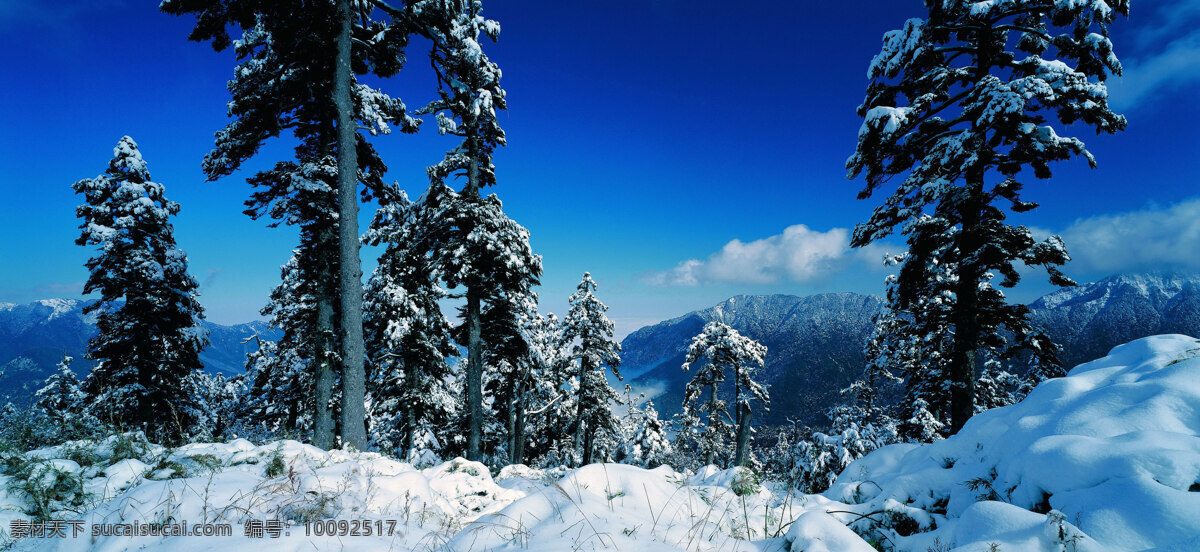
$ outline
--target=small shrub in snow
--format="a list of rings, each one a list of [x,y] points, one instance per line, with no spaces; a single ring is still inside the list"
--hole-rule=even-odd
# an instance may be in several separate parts
[[[741,467],[735,468],[736,474],[730,486],[731,490],[738,496],[744,496],[758,493],[762,488],[762,476],[756,471]]]
[[[116,436],[112,444],[112,451],[109,460],[112,464],[126,459],[140,459],[149,456],[151,452],[151,445],[143,433],[139,431],[120,434]]]
[[[7,482],[7,492],[23,496],[26,500],[26,507],[24,513],[38,520],[49,519],[54,512],[65,510],[78,512],[90,496],[83,490],[83,480],[79,472],[79,466],[73,462],[65,460],[30,459],[24,462],[12,473],[12,477]]]
[[[276,447],[267,461],[264,473],[269,478],[277,477],[283,474],[286,470],[286,466],[282,454],[282,447]]]

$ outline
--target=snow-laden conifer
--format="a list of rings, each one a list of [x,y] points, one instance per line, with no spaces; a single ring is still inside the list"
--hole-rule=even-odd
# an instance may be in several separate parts
[[[646,400],[644,404],[635,404],[635,400],[627,399],[628,411],[623,420],[622,440],[619,444],[616,458],[619,462],[649,468],[653,468],[666,463],[672,451],[666,424],[660,417],[651,400]]]
[[[693,338],[682,366],[685,371],[695,368],[695,374],[685,388],[682,431],[681,436],[693,438],[705,465],[719,461],[732,466],[744,466],[750,459],[749,439],[751,432],[752,402],[757,402],[765,409],[769,404],[769,397],[766,387],[754,380],[757,371],[763,367],[767,347],[741,334],[722,322],[713,321],[706,324],[701,333]],[[732,376],[733,401],[736,412],[732,417],[728,410],[728,402],[722,398],[726,378]],[[728,440],[732,437],[734,442],[732,457]]]
[[[73,361],[72,357],[64,355],[61,361],[57,364],[56,369],[45,381],[42,387],[35,392],[35,405],[64,426],[69,425],[71,419],[80,414],[87,405],[86,397],[82,391],[80,380],[69,366]]]
[[[1036,241],[1028,228],[1007,223],[1007,211],[1022,213],[1037,206],[1021,198],[1025,168],[1040,180],[1051,176],[1050,163],[1083,155],[1094,167],[1095,161],[1079,139],[1057,134],[1068,124],[1084,125],[1102,133],[1123,130],[1126,120],[1109,109],[1104,78],[1122,71],[1108,36],[1108,27],[1119,14],[1128,14],[1129,0],[1008,0],[1002,1],[926,0],[927,18],[907,20],[903,28],[885,34],[882,49],[867,70],[871,83],[859,112],[863,119],[856,152],[846,162],[852,178],[863,174],[867,182],[858,197],[867,198],[891,182],[895,189],[868,221],[856,227],[852,245],[863,246],[898,231],[908,237],[910,251],[899,278],[900,303],[905,306],[934,292],[925,286],[943,272],[935,263],[953,264],[951,324],[954,340],[950,361],[951,427],[956,431],[973,412],[975,373],[981,364],[980,353],[995,346],[984,341],[999,327],[1013,333],[1018,347],[1037,348],[1041,343],[1031,337],[1027,308],[1007,304],[1000,287],[1013,287],[1020,279],[1017,263],[1045,267],[1053,285],[1074,284],[1056,268],[1070,259],[1060,238]],[[997,288],[992,281],[994,272],[1003,277]]]
[[[862,412],[852,407],[839,406],[830,410],[828,415],[832,422],[829,431],[813,431],[807,439],[798,441],[793,456],[795,463],[790,477],[797,487],[804,492],[813,494],[823,492],[828,489],[849,464],[879,448],[897,441],[897,431],[890,418],[877,422],[862,422]]]
[[[364,199],[382,191],[385,166],[372,145],[357,131],[360,126],[372,135],[391,133],[392,128],[414,133],[420,122],[407,115],[403,102],[356,80],[355,75],[393,76],[402,67],[409,28],[401,22],[372,20],[373,9],[369,3],[286,0],[163,0],[161,10],[175,15],[194,14],[197,20],[189,39],[210,42],[217,51],[232,47],[239,61],[228,87],[232,97],[227,109],[232,121],[217,134],[215,147],[206,157],[202,168],[211,181],[231,174],[258,153],[264,141],[290,131],[298,141],[294,160],[282,161],[248,179],[256,190],[247,204],[247,213],[256,218],[265,215],[301,227],[301,251],[308,257],[301,263],[315,268],[302,274],[313,283],[316,358],[314,444],[326,449],[334,445],[333,413],[325,408],[334,395],[332,386],[342,372],[349,376],[341,380],[354,397],[341,422],[352,445],[365,447],[361,404],[362,384],[360,282],[357,266],[359,239],[353,224],[341,229],[337,220],[355,221],[355,188],[359,182],[365,186]],[[356,178],[339,180],[339,175],[353,170]],[[242,32],[236,40],[229,33],[230,26]],[[347,364],[338,370],[331,362]]]
[[[300,248],[281,268],[281,282],[272,292],[268,303],[260,312],[282,333],[278,341],[270,342],[255,336],[257,348],[247,356],[245,384],[247,389],[239,408],[239,423],[249,428],[264,431],[271,435],[291,437],[310,434],[320,414],[314,404],[314,389],[320,364],[330,365],[332,360],[321,361],[319,354],[333,354],[324,344],[331,338],[327,329],[322,331],[317,319],[316,283],[311,278],[312,271],[320,269],[310,264],[309,256]],[[323,410],[329,412],[329,400]]]
[[[527,442],[526,458],[533,459],[531,465],[545,465],[551,467],[565,464],[563,452],[569,451],[573,436],[570,428],[577,412],[575,392],[571,385],[576,373],[571,358],[571,344],[564,337],[564,326],[554,314],[531,313],[524,321],[523,327],[530,345],[531,359],[535,367],[532,372],[534,376],[525,411]]]
[[[524,284],[504,288],[505,282],[493,281],[486,265],[497,258],[491,248],[521,250],[528,239],[504,230],[508,217],[502,217],[495,196],[484,197],[480,190],[497,182],[492,158],[495,147],[505,144],[505,136],[496,117],[496,109],[505,109],[505,94],[499,83],[501,72],[482,50],[481,35],[497,40],[500,24],[482,17],[482,2],[475,0],[423,0],[408,3],[405,8],[374,2],[392,16],[406,21],[412,29],[432,42],[431,61],[438,81],[438,98],[421,109],[420,114],[436,114],[439,133],[461,137],[460,143],[427,171],[432,184],[425,200],[436,210],[446,210],[450,221],[437,221],[437,239],[430,246],[448,288],[464,287],[463,334],[467,351],[464,382],[465,386],[466,458],[473,460],[483,459],[484,379],[482,330],[484,305],[492,291],[503,287],[505,295],[521,295]],[[541,271],[540,262],[524,252],[511,259],[524,266],[522,277],[535,282]],[[466,177],[461,193],[455,193],[444,184],[452,176]],[[515,239],[507,243],[483,240],[497,237]]]
[[[372,439],[382,449],[396,452],[402,458],[421,458],[430,453],[441,455],[444,447],[452,438],[450,423],[454,418],[456,403],[448,386],[453,377],[448,359],[459,354],[450,340],[450,325],[438,303],[447,293],[437,285],[434,268],[428,255],[413,247],[422,222],[413,212],[414,206],[403,192],[396,191],[396,200],[379,209],[365,238],[369,245],[382,245],[384,249],[366,287],[364,320],[369,364],[368,393],[371,407],[369,417]]]
[[[571,356],[578,368],[577,390],[575,396],[576,415],[572,425],[574,436],[573,446],[578,453],[578,465],[587,465],[593,461],[594,443],[598,434],[610,434],[618,429],[618,422],[611,409],[621,398],[608,382],[606,375],[609,370],[620,380],[620,345],[614,338],[614,325],[605,314],[608,307],[595,296],[596,284],[589,273],[585,273],[576,291],[569,299],[569,312],[563,323],[563,338],[572,343]]]
[[[227,438],[239,420],[237,418],[245,390],[245,381],[243,376],[229,378],[221,374],[211,374],[204,371],[191,372],[184,385],[194,400],[189,416],[194,425],[189,431],[195,439],[209,441]]]
[[[88,357],[97,363],[83,384],[93,414],[102,421],[119,427],[140,429],[153,438],[169,443],[183,438],[192,421],[185,415],[193,401],[182,383],[190,372],[202,368],[197,354],[208,342],[206,333],[198,326],[204,312],[196,299],[198,284],[188,272],[186,253],[177,248],[169,218],[179,212],[180,205],[165,198],[163,184],[153,182],[136,143],[128,136],[120,138],[105,174],[76,182],[72,188],[85,199],[75,212],[82,221],[78,245],[97,247],[96,255],[85,263],[90,273],[83,292],[100,294],[99,300],[84,307],[84,313],[97,313],[98,335],[89,341]]]
[[[416,232],[409,247],[426,252],[439,280],[444,283],[451,297],[466,299],[461,309],[462,326],[455,333],[467,348],[468,356],[464,373],[466,455],[482,459],[483,451],[484,398],[483,393],[483,315],[485,304],[529,295],[541,276],[541,257],[533,253],[529,240],[529,232],[506,215],[501,202],[494,194],[481,198],[467,191],[461,194],[435,181],[413,208]]]

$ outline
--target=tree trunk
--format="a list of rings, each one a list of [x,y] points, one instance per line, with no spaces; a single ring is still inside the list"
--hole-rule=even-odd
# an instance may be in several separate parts
[[[511,457],[510,461],[515,464],[522,464],[524,459],[526,398],[523,386],[519,386],[517,396],[515,411],[514,429],[512,438],[511,451]]]
[[[735,466],[744,466],[748,458],[749,442],[751,431],[750,425],[751,411],[748,402],[743,402],[738,405],[738,421],[736,451],[734,461]]]
[[[577,452],[580,452],[581,458],[580,466],[588,464],[582,451],[585,438],[584,436],[585,428],[585,410],[584,399],[589,391],[587,385],[587,378],[588,366],[586,361],[580,358],[580,371],[579,376],[580,380],[578,392],[577,411],[574,430],[573,445]]]
[[[406,363],[402,363],[403,368],[401,370],[405,379],[404,383],[405,391],[402,395],[404,399],[402,406],[404,410],[404,430],[402,436],[403,455],[402,460],[407,460],[415,447],[416,417],[416,410],[413,405],[416,393],[414,392],[417,368],[411,367]]]
[[[287,404],[287,411],[284,424],[285,433],[290,434],[294,432],[296,428],[299,408],[295,400]]]
[[[595,431],[593,427],[591,430],[584,432],[584,439],[582,455],[582,466],[590,465],[593,461],[593,450]]]
[[[709,408],[706,431],[711,431],[717,418],[716,407],[717,384],[715,382],[710,384],[710,393]],[[715,454],[714,443],[706,443],[707,449],[705,452],[705,458],[704,465],[713,465],[715,461]]]
[[[504,414],[505,432],[510,464],[515,464],[516,462],[512,460],[514,452],[516,427],[516,416],[517,388],[514,381],[514,386],[506,402]]]
[[[350,0],[338,0],[339,33],[337,39],[337,55],[334,80],[334,102],[337,113],[337,144],[339,215],[339,274],[342,387],[341,421],[343,446],[349,445],[359,450],[367,448],[365,401],[365,350],[362,319],[362,303],[363,295],[358,226],[357,170],[358,166],[356,147],[357,134],[351,95],[351,19]]]
[[[327,270],[321,270],[319,287],[322,291],[318,295],[316,305],[316,319],[314,355],[313,359],[316,364],[313,431],[312,444],[320,449],[328,450],[334,447],[334,422],[329,406],[333,388],[334,311],[331,287],[331,276]],[[321,243],[328,243],[329,230],[322,230]]]
[[[951,433],[957,433],[974,413],[974,397],[976,354],[979,330],[978,317],[978,289],[982,276],[979,266],[974,262],[960,262],[954,313],[954,324],[955,328],[952,360],[950,364],[951,373],[950,400]],[[972,259],[983,245],[979,238],[983,174],[981,169],[972,169],[967,172],[968,199],[961,209],[962,230],[959,242],[959,259]]]
[[[735,422],[736,428],[734,466],[741,466],[743,463],[743,453],[744,453],[742,440],[744,431],[748,429],[748,422],[743,418],[747,417],[748,403],[744,410],[740,399],[741,389],[741,372],[742,368],[739,364],[735,363],[734,368],[734,399],[733,403],[735,410]]]
[[[468,428],[466,456],[468,460],[481,461],[483,457],[481,448],[482,428],[482,353],[481,330],[481,302],[479,285],[475,284],[467,288],[467,319],[468,355],[466,371],[467,397],[467,422]]]

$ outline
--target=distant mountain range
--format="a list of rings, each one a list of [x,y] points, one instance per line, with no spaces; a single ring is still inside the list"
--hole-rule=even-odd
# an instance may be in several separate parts
[[[634,331],[622,343],[622,373],[639,388],[656,391],[655,406],[667,416],[679,411],[684,387],[691,375],[680,370],[689,343],[707,321],[719,320],[764,344],[769,348],[761,381],[771,385],[772,409],[761,419],[767,423],[782,423],[791,418],[810,425],[825,422],[823,412],[840,399],[839,391],[858,377],[864,363],[862,347],[871,330],[872,318],[884,305],[880,297],[850,293],[836,293],[802,297],[783,295],[737,296],[712,307]],[[1030,304],[1033,322],[1043,327],[1064,347],[1063,359],[1068,368],[1104,356],[1112,347],[1139,338],[1168,332],[1200,336],[1200,275],[1152,273],[1116,275],[1100,281],[1051,293]]]
[[[90,371],[92,364],[84,358],[89,339],[97,334],[94,315],[84,315],[82,310],[86,302],[77,300],[49,299],[21,305],[0,303],[0,400],[12,399],[16,402],[23,402],[38,388],[65,354],[74,357],[72,368],[81,376]],[[245,339],[256,334],[267,340],[278,339],[278,331],[265,322],[253,322],[231,326],[220,325],[204,321],[203,325],[208,331],[211,344],[200,355],[200,360],[208,371],[230,375],[244,373],[245,356],[257,347],[255,342],[243,343]]]
[[[656,391],[655,406],[667,416],[678,411],[689,374],[680,370],[688,344],[708,321],[720,320],[769,347],[762,381],[771,385],[772,408],[761,420],[767,423],[781,423],[791,418],[807,424],[823,423],[826,408],[840,400],[839,391],[858,377],[863,365],[862,346],[871,331],[871,318],[884,306],[880,297],[851,293],[833,293],[802,297],[787,295],[736,296],[715,306],[636,330],[622,341],[622,374],[638,388]],[[1064,347],[1063,359],[1068,368],[1103,356],[1116,345],[1154,334],[1177,333],[1200,336],[1200,275],[1153,273],[1116,275],[1094,283],[1051,293],[1031,303],[1032,319]],[[94,317],[82,315],[83,301],[51,299],[22,305],[0,304],[0,402],[11,396],[18,403],[37,390],[64,354],[75,357],[74,370],[83,376],[92,366],[83,358],[88,340],[96,334]],[[211,372],[232,375],[243,373],[245,356],[258,345],[245,339],[256,334],[267,340],[278,339],[278,331],[261,321],[229,326],[204,322],[212,344],[201,353],[202,364]]]

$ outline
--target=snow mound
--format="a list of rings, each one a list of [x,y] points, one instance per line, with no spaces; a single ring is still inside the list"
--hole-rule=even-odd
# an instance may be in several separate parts
[[[855,533],[832,516],[818,511],[809,511],[798,518],[792,525],[787,534],[791,552],[874,552],[875,550]]]
[[[879,450],[849,465],[825,496],[848,503],[850,510],[863,514],[882,512],[855,521],[859,531],[879,531],[900,550],[924,550],[937,544],[956,546],[955,550],[986,550],[995,541],[1005,550],[1089,550],[1139,550],[1175,546],[1200,534],[1200,357],[1200,342],[1188,336],[1168,335],[1142,339],[1114,348],[1109,356],[1074,368],[1066,377],[1043,382],[1021,403],[975,415],[955,437],[928,445],[893,445]]]
[[[479,518],[446,543],[447,550],[618,550],[665,551],[786,550],[786,524],[804,511],[804,499],[782,489],[770,490],[756,482],[745,481],[745,469],[718,470],[713,467],[691,478],[664,466],[650,470],[621,464],[594,464],[568,472],[564,477],[530,488],[528,495],[494,514]],[[534,470],[522,467],[505,474],[503,485],[519,479],[524,486],[537,479]],[[812,504],[830,504],[828,500],[818,498]]]

